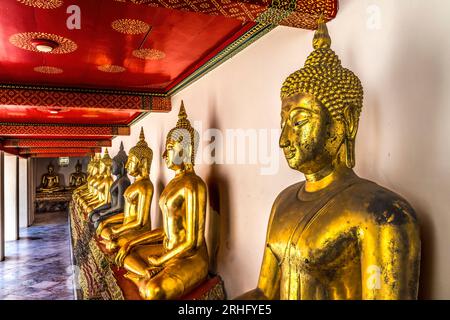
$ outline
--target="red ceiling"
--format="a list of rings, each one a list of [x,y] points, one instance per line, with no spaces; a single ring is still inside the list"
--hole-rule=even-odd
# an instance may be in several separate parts
[[[18,139],[46,141],[57,139],[57,146],[61,145],[60,154],[67,154],[76,149],[75,144],[81,141],[79,147],[83,147],[83,140],[105,141],[114,135],[129,134],[129,124],[146,111],[170,112],[170,97],[165,94],[257,24],[255,18],[275,3],[270,0],[220,0],[182,1],[183,5],[171,0],[146,1],[116,0],[75,0],[71,1],[49,0],[2,0],[0,8],[0,82],[2,93],[0,97],[0,146],[15,146]],[[75,45],[69,53],[56,53],[62,46],[50,53],[35,52],[14,46],[11,36],[25,33],[46,33],[69,39]],[[325,13],[330,20],[337,13],[337,0],[326,0],[315,2],[307,0],[298,0],[294,12],[280,24],[308,27],[314,26],[318,13]],[[113,28],[113,23],[119,19],[131,19],[149,27],[150,32],[122,33]],[[67,13],[68,6],[77,5],[81,11],[81,29],[69,29],[66,23],[71,13]],[[164,54],[157,60],[140,59],[132,54],[135,49],[152,49]],[[124,72],[105,72],[98,70],[101,65],[114,65],[122,68]],[[34,69],[41,66],[52,67],[60,73],[40,73]],[[60,7],[49,9],[38,8],[53,3],[62,3]],[[8,147],[13,152],[21,153],[22,147]],[[36,86],[53,87],[52,91],[36,88]],[[209,12],[209,15],[192,11]],[[276,9],[271,13],[277,18]],[[130,21],[123,26],[130,27]]]
[[[55,9],[41,9],[25,5],[15,0],[3,0],[0,9],[1,24],[0,29],[0,83],[52,85],[78,87],[108,88],[147,91],[164,90],[181,75],[209,54],[216,54],[221,45],[253,26],[253,22],[244,23],[235,19],[140,5],[108,0],[82,0],[66,2],[60,7]],[[71,53],[61,54],[49,54],[30,51],[15,47],[8,41],[12,35],[26,32],[42,32],[55,34],[69,39],[76,43],[77,49]],[[145,33],[131,35],[121,33],[113,29],[111,25],[116,19],[138,19],[152,26],[147,38]],[[67,6],[75,4],[81,8],[81,30],[69,30],[66,26],[66,21],[69,16],[66,12]],[[165,58],[158,60],[145,60],[133,56],[132,51],[139,48],[156,49],[165,52]],[[112,73],[98,71],[97,66],[111,64],[126,67],[126,72]],[[33,71],[34,67],[43,65],[60,68],[64,71],[59,74],[44,74]]]
[[[72,123],[85,124],[89,124],[93,123],[98,124],[103,124],[120,125],[130,123],[141,112],[137,112],[122,110],[116,110],[112,112],[105,109],[63,109],[39,107],[40,108],[17,106],[0,106],[0,122],[42,123],[51,123],[68,124]]]

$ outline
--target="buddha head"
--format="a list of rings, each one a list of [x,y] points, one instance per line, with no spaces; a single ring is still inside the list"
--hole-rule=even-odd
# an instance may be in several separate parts
[[[109,155],[108,149],[106,147],[103,157],[100,159],[99,164],[99,174],[101,175],[105,175],[103,174],[109,175],[110,173],[112,162],[112,160],[110,156]]]
[[[52,163],[50,162],[47,168],[48,169],[48,173],[51,174],[55,173],[54,172],[54,167]]]
[[[355,141],[363,99],[363,89],[360,81],[354,73],[343,67],[337,55],[330,49],[331,43],[327,28],[323,20],[319,18],[319,26],[314,36],[313,45],[314,50],[308,57],[303,68],[293,73],[285,80],[281,89],[282,108],[281,113],[281,126],[282,130],[279,143],[284,152],[285,157],[290,167],[306,174],[316,173],[328,167],[333,167],[340,164],[352,169],[355,164]]]
[[[121,142],[120,147],[120,149],[116,156],[113,157],[112,162],[112,174],[116,175],[116,176],[120,175],[124,175],[126,172],[125,165],[127,161],[128,157],[125,151],[124,150],[123,142]]]
[[[100,174],[99,167],[100,163],[101,155],[100,153],[95,153],[94,158],[92,163],[92,167],[91,172],[92,176],[96,176],[96,175]]]
[[[178,116],[178,120],[176,126],[170,130],[167,136],[165,150],[163,154],[164,159],[168,168],[176,171],[182,169],[192,169],[195,163],[195,157],[199,141],[199,133],[191,126],[190,122],[187,118],[187,116],[183,101],[182,100]]]
[[[153,152],[145,140],[144,132],[142,126],[141,128],[139,139],[136,145],[130,149],[127,161],[125,166],[127,171],[130,175],[135,177],[140,175],[143,176],[149,176],[150,168],[153,156]]]

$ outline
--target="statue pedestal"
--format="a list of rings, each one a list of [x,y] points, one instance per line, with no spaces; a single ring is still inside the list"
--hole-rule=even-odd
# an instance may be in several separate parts
[[[54,212],[63,211],[67,210],[69,202],[71,201],[72,195],[72,190],[61,190],[63,191],[49,192],[36,192],[35,201],[35,212],[39,213],[48,212]]]
[[[107,253],[103,245],[96,239],[94,231],[86,220],[87,214],[75,204],[71,202],[69,208],[69,214],[71,234],[72,252],[72,258],[74,266],[74,287],[76,299],[93,300],[142,300],[134,283],[124,277],[125,269],[117,267],[112,263],[114,256]],[[219,276],[211,276],[203,283],[188,294],[180,298],[182,300],[221,300],[225,299],[225,295],[223,283]]]

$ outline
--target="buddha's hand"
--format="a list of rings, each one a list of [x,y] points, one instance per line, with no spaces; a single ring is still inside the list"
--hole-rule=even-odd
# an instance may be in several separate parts
[[[124,261],[129,252],[131,248],[130,243],[128,242],[126,242],[119,250],[115,258],[115,262],[117,266],[122,267],[124,263]]]
[[[146,270],[146,277],[147,279],[155,277],[155,276],[163,270],[163,268],[159,267],[151,267],[147,269]]]
[[[147,259],[149,264],[152,266],[156,267],[161,266],[162,262],[161,261],[158,257],[154,256],[149,256]]]
[[[97,229],[96,230],[96,235],[99,236],[100,236],[105,226],[104,222],[100,222],[98,225]]]

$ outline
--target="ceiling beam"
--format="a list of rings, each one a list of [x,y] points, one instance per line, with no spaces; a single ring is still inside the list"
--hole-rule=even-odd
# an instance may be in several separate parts
[[[101,140],[83,140],[43,139],[8,139],[2,142],[3,147],[7,148],[20,147],[18,148],[42,147],[65,148],[88,147],[112,147],[112,141],[107,139]]]
[[[30,154],[45,154],[76,153],[92,153],[101,152],[101,147],[98,147],[94,148],[69,148],[71,149],[65,148],[21,148],[19,152],[19,153],[23,155]]]
[[[65,137],[70,138],[70,136],[79,137],[98,137],[100,138],[121,135],[130,136],[130,128],[127,126],[109,126],[77,125],[43,124],[27,124],[5,123],[0,123],[0,136],[4,137],[13,136],[20,136],[32,138],[34,136],[44,136],[50,138],[54,137],[57,138],[62,136]]]
[[[54,154],[48,153],[39,153],[37,154],[33,154],[21,155],[29,158],[49,158],[68,157],[82,157],[94,155],[91,153],[58,153]]]
[[[308,0],[288,0],[284,1],[274,0],[269,1],[263,0],[230,0],[224,1],[202,0],[193,2],[192,0],[166,1],[155,0],[148,0],[142,4],[147,5],[185,11],[225,17],[237,19],[246,22],[252,21],[261,23],[287,26],[306,29],[317,29],[317,18],[322,14],[326,21],[333,19],[337,13],[339,4],[337,0],[318,0],[314,1]],[[122,2],[136,3],[136,0],[122,0]]]
[[[0,106],[44,107],[51,109],[100,109],[143,112],[169,112],[171,109],[171,98],[161,94],[157,95],[135,93],[135,94],[103,90],[75,89],[44,87],[9,85],[0,85]]]

